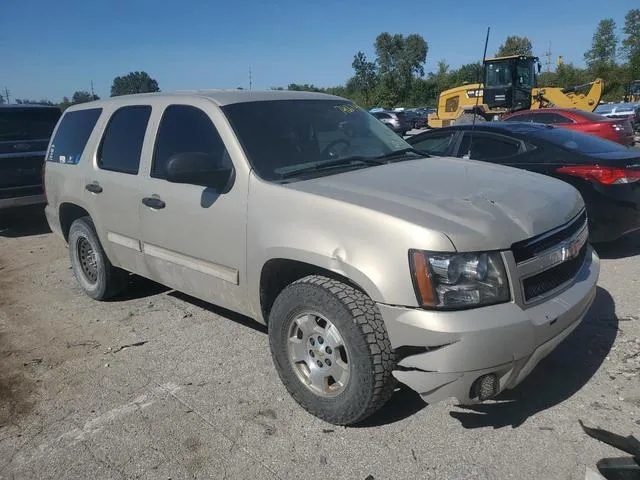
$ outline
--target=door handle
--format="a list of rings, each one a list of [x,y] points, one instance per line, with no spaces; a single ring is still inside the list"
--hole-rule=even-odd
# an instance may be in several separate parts
[[[103,190],[101,186],[99,184],[95,183],[90,183],[85,186],[85,189],[90,192],[93,193],[97,194],[102,192]]]
[[[160,198],[154,197],[146,197],[142,199],[142,203],[148,207],[155,209],[160,209],[165,208],[166,205],[164,201],[163,202]]]

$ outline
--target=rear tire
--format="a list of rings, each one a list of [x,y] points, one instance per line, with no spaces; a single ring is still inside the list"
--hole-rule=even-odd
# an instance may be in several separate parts
[[[107,257],[98,238],[93,222],[90,217],[83,217],[74,221],[70,228],[68,240],[70,261],[76,280],[88,296],[96,300],[107,300],[122,291],[127,284],[128,272],[113,266]]]
[[[269,336],[272,355],[278,373],[285,386],[296,402],[313,415],[327,422],[338,425],[352,425],[364,420],[385,404],[392,394],[396,382],[392,374],[395,363],[395,358],[382,317],[374,302],[365,294],[346,284],[321,276],[308,276],[286,287],[276,299],[269,317]]]
[[[474,123],[474,117],[476,123],[486,122],[486,119],[482,116],[477,114],[469,113],[463,113],[459,118],[454,121],[454,125],[466,125]]]

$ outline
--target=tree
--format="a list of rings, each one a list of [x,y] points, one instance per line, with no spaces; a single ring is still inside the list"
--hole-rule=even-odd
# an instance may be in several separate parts
[[[158,92],[159,89],[157,81],[149,76],[146,72],[131,72],[127,75],[114,78],[111,90],[111,97],[116,96],[139,93]]]
[[[625,17],[624,31],[625,37],[622,41],[622,52],[628,61],[629,75],[632,79],[640,79],[640,9],[633,9],[628,11]]]
[[[592,47],[584,55],[585,61],[590,70],[596,72],[608,68],[616,63],[616,52],[618,40],[615,34],[616,25],[613,19],[609,18],[600,21],[592,39]]]
[[[45,105],[52,106],[55,104],[54,103],[47,99],[36,100],[26,99],[16,99],[16,104],[31,105]]]
[[[85,103],[93,100],[97,100],[100,98],[96,95],[93,95],[90,93],[86,91],[75,91],[72,97],[72,103],[75,104]]]
[[[354,56],[352,66],[355,72],[353,79],[355,89],[362,94],[363,99],[365,106],[370,107],[371,105],[370,101],[374,90],[375,90],[377,78],[377,70],[375,62],[369,62],[363,52],[359,51]]]
[[[503,44],[499,48],[495,56],[527,55],[532,55],[532,44],[530,40],[526,37],[514,36],[508,36]]]
[[[383,32],[377,36],[375,43],[376,57],[378,68],[378,93],[381,97],[380,103],[388,104],[391,102],[406,101],[410,94],[415,76],[424,76],[424,66],[428,50],[428,44],[421,35],[413,34],[406,36],[399,34],[392,35],[387,32]]]
[[[5,104],[5,100],[3,96],[1,94],[0,96],[0,104]]]
[[[324,90],[315,86],[312,84],[300,84],[292,83],[288,85],[287,90],[294,91],[302,91],[319,92],[323,92]]]

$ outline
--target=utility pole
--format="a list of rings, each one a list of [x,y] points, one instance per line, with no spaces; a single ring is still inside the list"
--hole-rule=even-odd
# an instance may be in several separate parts
[[[249,66],[249,90],[252,90],[252,73],[251,66]]]
[[[545,63],[546,67],[546,71],[548,74],[551,70],[551,58],[552,54],[551,49],[551,42],[549,42],[549,46],[547,52],[545,52],[546,61]]]
[[[5,86],[4,90],[5,98],[6,103],[9,104],[10,102],[10,93],[6,86]]]
[[[90,84],[91,86],[91,99],[94,100],[95,100],[94,87],[92,79]]]

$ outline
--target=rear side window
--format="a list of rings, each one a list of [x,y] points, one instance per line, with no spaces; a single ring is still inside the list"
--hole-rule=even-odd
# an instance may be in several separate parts
[[[129,106],[120,108],[114,112],[106,128],[98,153],[98,165],[100,169],[131,174],[138,174],[140,158],[147,126],[151,111],[151,106]]]
[[[500,158],[511,157],[517,155],[520,151],[521,144],[518,140],[487,134],[481,134],[475,133],[471,142],[471,134],[465,133],[462,143],[459,150],[459,156],[467,155],[469,151],[469,147],[471,144],[471,159],[482,160],[488,160]]]
[[[152,177],[162,179],[166,178],[166,166],[169,159],[177,153],[200,152],[209,154],[218,161],[219,166],[231,167],[232,165],[224,144],[218,132],[210,118],[206,113],[198,108],[186,105],[170,105],[163,114],[158,131],[153,162],[151,172]]]
[[[51,162],[69,164],[77,164],[80,160],[88,140],[101,114],[102,109],[98,108],[76,111],[65,113],[62,119],[54,137],[51,142],[47,156],[47,161]]]

